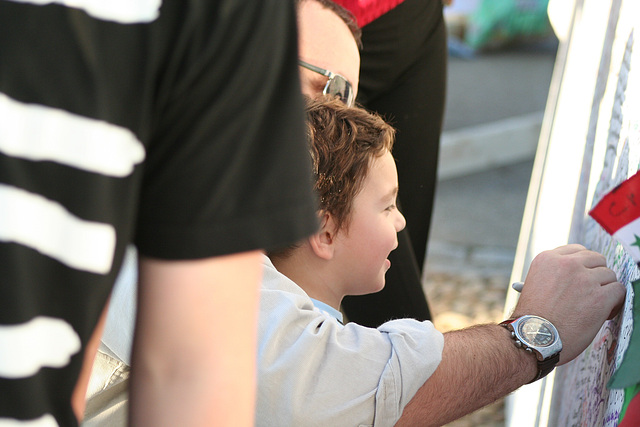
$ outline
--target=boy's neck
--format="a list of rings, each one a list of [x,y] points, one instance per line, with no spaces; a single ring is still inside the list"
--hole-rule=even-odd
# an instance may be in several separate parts
[[[307,253],[303,248],[298,248],[289,256],[285,258],[271,258],[272,262],[278,271],[286,276],[300,287],[312,298],[322,302],[330,306],[339,311],[342,299],[345,296],[335,289],[336,284],[333,279],[327,262]]]

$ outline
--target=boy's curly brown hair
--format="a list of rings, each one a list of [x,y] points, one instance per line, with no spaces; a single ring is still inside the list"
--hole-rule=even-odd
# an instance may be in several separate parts
[[[363,183],[375,158],[384,154],[386,150],[391,151],[395,136],[395,129],[388,124],[378,115],[356,106],[348,107],[338,99],[324,96],[318,99],[306,98],[307,136],[315,180],[314,187],[320,202],[319,210],[321,214],[328,213],[332,215],[337,231],[341,229],[348,231],[349,220],[355,198],[362,188]],[[295,244],[284,248],[272,249],[268,251],[268,256],[274,258],[288,258],[299,245]]]
[[[384,154],[386,150],[391,151],[394,141],[395,130],[378,115],[359,107],[348,107],[338,100],[325,97],[317,100],[307,99],[307,132],[315,179],[315,188],[320,200],[320,210],[331,214],[338,229],[347,229],[354,199],[360,191],[374,159]]]

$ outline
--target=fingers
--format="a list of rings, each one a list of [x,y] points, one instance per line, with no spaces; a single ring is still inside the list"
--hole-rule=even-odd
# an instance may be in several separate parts
[[[613,317],[617,313],[624,302],[624,297],[626,290],[623,285],[618,282],[615,272],[608,268],[606,258],[601,254],[587,249],[579,244],[568,244],[554,249],[541,256],[536,269],[538,273],[549,273],[546,280],[556,281],[560,279],[560,283],[579,285],[596,284],[607,287],[607,292],[602,292],[606,297],[603,303],[609,303],[603,307],[611,310]],[[561,279],[564,274],[565,278]]]
[[[559,254],[563,255],[567,255],[575,253],[582,251],[584,251],[587,249],[585,247],[579,244],[568,244],[559,247],[553,250]]]
[[[609,320],[613,319],[620,311],[624,304],[626,295],[626,287],[618,281],[615,273],[607,267],[596,267],[591,270],[591,274],[594,280],[601,285],[600,292],[604,310],[610,310],[607,319]]]
[[[624,304],[626,295],[626,287],[619,282],[615,282],[603,285],[603,288],[607,291],[604,294],[607,301],[608,306],[612,308],[607,319],[610,320],[614,318],[618,314],[622,308]]]
[[[591,274],[596,282],[602,285],[608,285],[618,281],[615,272],[605,266],[599,266],[591,268]]]
[[[606,258],[601,254],[587,249],[583,246],[578,244],[570,244],[555,249],[556,253],[566,256],[577,257],[581,259],[584,266],[588,268],[593,268],[602,266],[606,266]]]
[[[583,262],[585,267],[589,268],[606,267],[606,258],[602,255],[598,253],[591,251],[586,250],[576,255],[577,256],[583,257]]]

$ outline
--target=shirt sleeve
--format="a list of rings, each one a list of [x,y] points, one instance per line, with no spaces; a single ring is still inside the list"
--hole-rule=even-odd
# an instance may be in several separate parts
[[[303,126],[304,118],[298,71],[295,14],[292,2],[277,0],[220,0],[200,3],[179,20],[191,27],[168,31],[158,22],[157,38],[172,38],[159,45],[170,46],[168,58],[158,65],[158,93],[144,174],[136,236],[136,242],[141,254],[168,259],[192,259],[263,248],[269,249],[292,243],[312,233],[316,229],[315,200],[312,191],[311,168]]]
[[[442,334],[435,329],[432,323],[405,319],[388,322],[377,329],[368,328],[352,323],[343,326],[335,319],[314,309],[311,299],[296,285],[270,265],[266,265],[262,290],[259,329],[257,425],[358,426],[392,426],[399,419],[405,406],[436,369],[441,359],[444,340]]]

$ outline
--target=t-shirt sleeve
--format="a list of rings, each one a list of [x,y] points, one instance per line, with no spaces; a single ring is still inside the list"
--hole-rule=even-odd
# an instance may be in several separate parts
[[[258,392],[256,421],[258,426],[285,425],[324,426],[332,425],[377,426],[393,426],[401,416],[403,409],[440,363],[444,341],[442,334],[435,329],[432,323],[405,319],[388,322],[377,329],[368,328],[352,323],[343,326],[335,319],[315,309],[309,297],[299,287],[268,265],[265,269],[261,298],[258,353]]]
[[[262,248],[270,249],[292,243],[312,233],[316,225],[310,163],[303,127],[304,116],[298,76],[295,13],[291,2],[276,0],[242,2],[226,0],[218,2],[199,2],[218,4],[211,10],[195,10],[184,21],[196,23],[174,36],[172,51],[158,75],[158,105],[146,160],[135,241],[142,254],[161,258],[176,259],[198,258]]]

